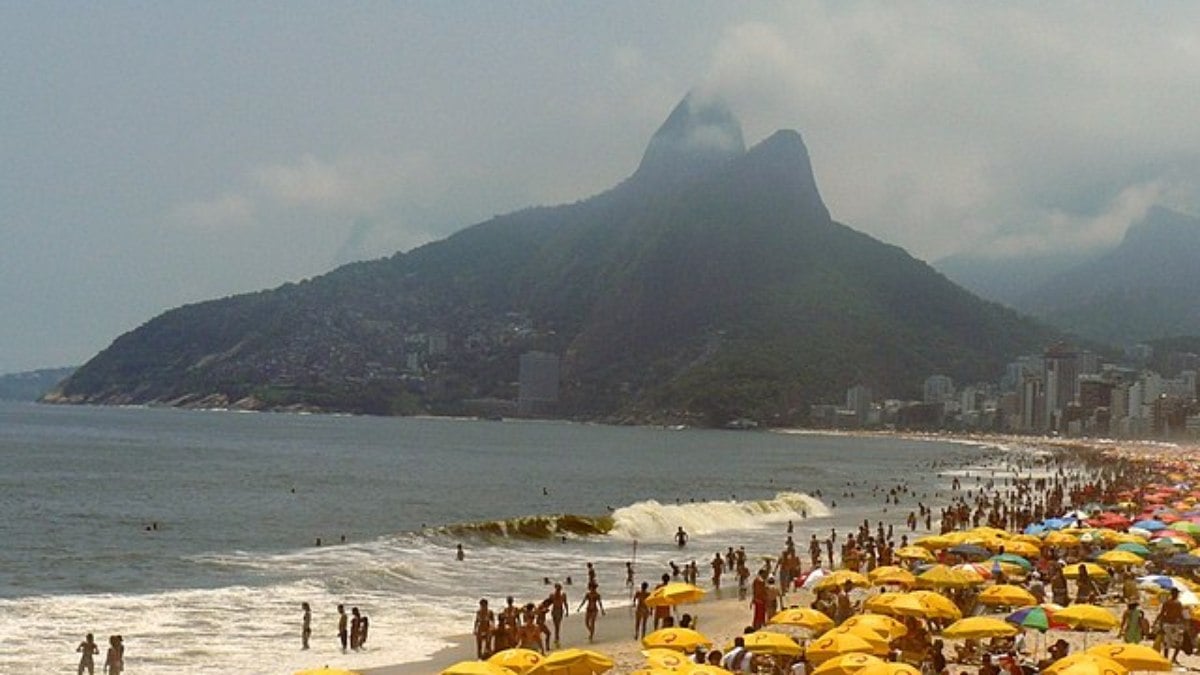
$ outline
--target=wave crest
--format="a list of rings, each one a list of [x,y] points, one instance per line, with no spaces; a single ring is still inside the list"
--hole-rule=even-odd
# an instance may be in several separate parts
[[[723,531],[760,528],[768,524],[804,518],[827,517],[832,513],[820,500],[804,493],[783,492],[770,499],[747,501],[714,501],[678,504],[663,504],[654,500],[643,501],[616,510],[613,514],[614,524],[610,532],[612,536],[626,539],[669,540],[680,526],[692,534],[709,534]]]
[[[438,533],[456,536],[504,537],[535,539],[547,539],[566,535],[581,536],[590,536],[607,534],[613,527],[614,522],[612,516],[591,516],[571,514],[524,516],[502,520],[471,522],[444,526],[433,531]]]

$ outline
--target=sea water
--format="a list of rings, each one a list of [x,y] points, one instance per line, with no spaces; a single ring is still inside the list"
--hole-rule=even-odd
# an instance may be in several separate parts
[[[916,493],[889,507],[888,520],[899,523],[920,499],[939,504],[940,467],[985,466],[989,456],[976,447],[896,439],[600,426],[554,422],[359,417],[188,411],[166,409],[59,407],[0,402],[0,673],[74,672],[75,647],[87,631],[95,633],[103,651],[108,635],[123,634],[130,673],[283,673],[324,664],[357,668],[424,659],[468,631],[478,598],[538,600],[546,595],[545,579],[577,581],[567,594],[581,598],[586,562],[594,562],[607,605],[616,606],[626,597],[624,563],[635,559],[638,581],[657,579],[668,563],[697,561],[703,579],[713,553],[742,545],[754,556],[779,553],[788,521],[805,560],[809,535],[879,518],[884,502],[870,487],[906,484]],[[368,650],[344,655],[336,644],[336,604],[359,607],[372,619]],[[313,605],[312,650],[299,651],[300,602]],[[684,551],[672,542],[678,526],[692,535]],[[456,561],[457,544],[464,545],[466,560]]]

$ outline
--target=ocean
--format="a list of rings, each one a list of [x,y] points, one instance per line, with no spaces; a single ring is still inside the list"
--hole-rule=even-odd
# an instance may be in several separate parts
[[[134,408],[62,407],[0,402],[0,674],[75,672],[75,646],[91,631],[103,648],[109,634],[124,635],[129,673],[285,673],[322,664],[360,668],[424,659],[468,631],[478,598],[539,600],[547,593],[543,580],[586,579],[585,562],[595,563],[606,604],[618,607],[625,597],[624,564],[635,557],[638,580],[655,580],[669,560],[705,562],[728,546],[745,546],[754,557],[781,551],[788,520],[802,554],[811,533],[845,532],[868,516],[873,524],[883,511],[883,492],[904,482],[913,491],[883,515],[896,524],[921,500],[940,504],[950,476],[992,467],[996,453],[975,446],[885,438],[606,426],[556,422],[330,416]],[[372,620],[367,651],[342,655],[334,637],[337,603],[360,607]],[[300,602],[313,605],[313,649],[299,651]],[[676,549],[671,536],[680,525],[692,536],[686,550]],[[464,546],[466,560],[455,560],[456,544]]]

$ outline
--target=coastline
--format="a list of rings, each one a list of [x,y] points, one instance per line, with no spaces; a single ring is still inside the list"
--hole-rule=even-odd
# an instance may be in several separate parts
[[[915,441],[959,444],[994,450],[1088,452],[1117,457],[1145,459],[1147,455],[1194,451],[1200,446],[1158,441],[1126,441],[1111,439],[1076,439],[985,434],[918,434],[901,432],[852,430],[771,429],[769,433],[870,438],[897,438]],[[633,621],[630,607],[626,606],[611,611],[597,622],[596,640],[589,644],[581,615],[573,613],[563,621],[563,645],[594,649],[612,658],[615,664],[611,674],[631,673],[643,665],[642,647],[639,640],[629,637]],[[736,587],[722,590],[728,597],[709,597],[698,603],[680,608],[698,617],[699,630],[713,640],[715,649],[723,649],[744,631],[751,618],[748,601],[736,599]],[[453,637],[454,645],[438,652],[427,660],[362,670],[364,675],[414,675],[436,673],[460,661],[475,660],[474,643],[469,633]],[[1047,635],[1067,640],[1072,652],[1086,648],[1089,642],[1085,633],[1053,631]],[[786,606],[808,606],[814,597],[807,591],[795,591],[787,596]],[[1181,657],[1185,666],[1195,670],[1200,664],[1200,652],[1195,656]],[[1034,654],[1048,644],[1046,636],[1031,638]],[[961,672],[974,671],[974,667],[958,668]],[[793,637],[809,637],[792,632]]]

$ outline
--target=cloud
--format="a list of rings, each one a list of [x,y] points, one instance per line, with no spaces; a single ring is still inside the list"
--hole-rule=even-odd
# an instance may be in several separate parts
[[[180,228],[211,231],[218,230],[244,229],[254,227],[256,223],[255,214],[255,206],[253,200],[242,194],[227,193],[208,200],[197,201],[184,204],[176,208],[167,218],[169,222]]]
[[[705,90],[722,94],[739,111],[750,139],[764,137],[778,127],[796,128],[804,134],[827,203],[838,219],[930,259],[965,250],[1026,252],[1064,246],[1096,248],[1118,240],[1131,219],[1143,214],[1145,200],[1174,201],[1174,206],[1197,210],[1196,191],[1179,187],[1200,184],[1200,128],[1193,123],[1194,89],[1184,83],[1200,80],[1199,6],[1173,5],[1175,12],[1146,12],[1135,6],[1109,5],[1099,9],[1066,4],[808,3],[790,6],[772,19],[738,22],[723,30],[702,78]]]

